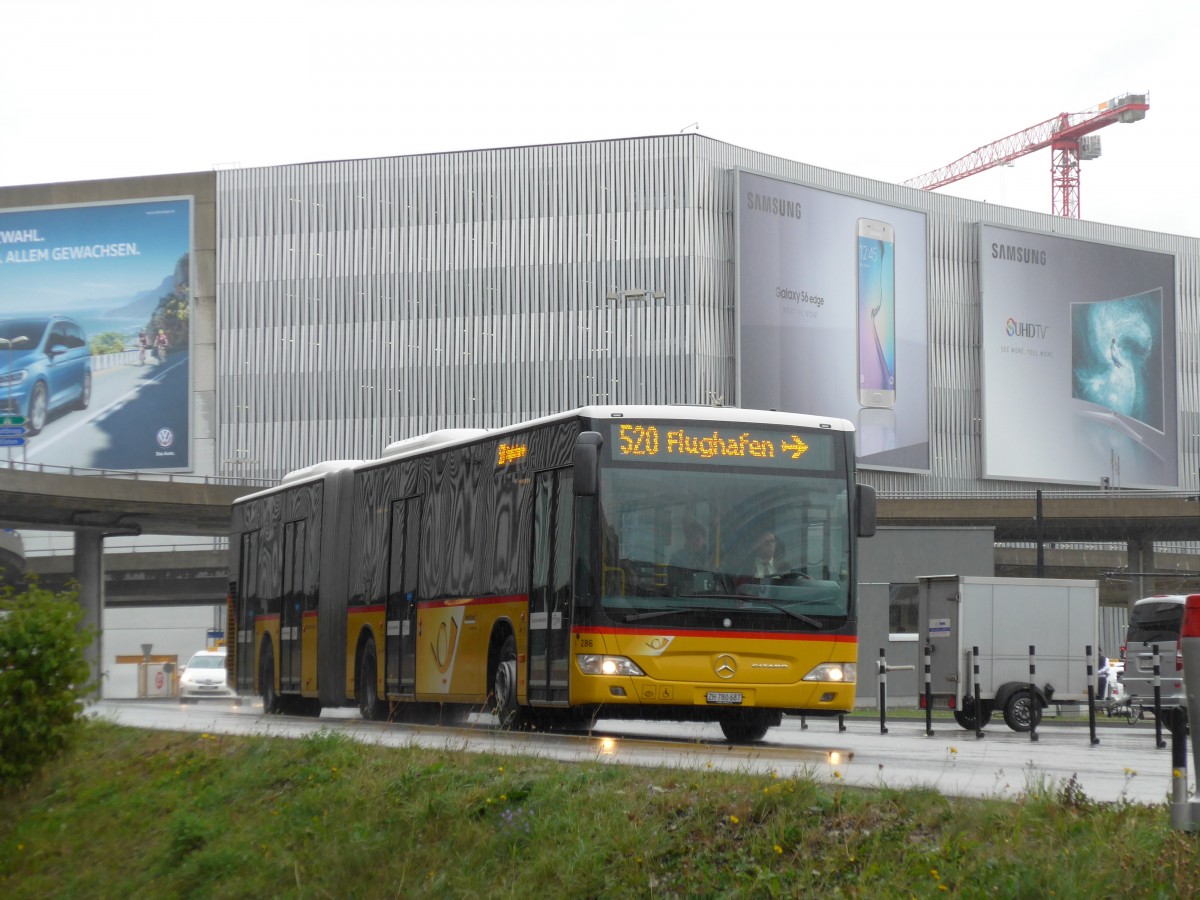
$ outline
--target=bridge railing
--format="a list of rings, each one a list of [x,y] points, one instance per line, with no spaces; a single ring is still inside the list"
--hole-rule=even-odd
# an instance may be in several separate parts
[[[1041,489],[1043,500],[1070,499],[1180,499],[1197,501],[1196,490],[1162,489],[1099,488],[1079,489]],[[1003,490],[982,489],[955,491],[895,491],[883,490],[878,493],[879,499],[896,500],[1035,500],[1038,493],[1037,489]]]
[[[187,473],[157,472],[50,465],[19,460],[0,460],[0,469],[48,474],[155,482],[261,487],[273,486],[278,483],[277,479],[238,476],[198,475]]]

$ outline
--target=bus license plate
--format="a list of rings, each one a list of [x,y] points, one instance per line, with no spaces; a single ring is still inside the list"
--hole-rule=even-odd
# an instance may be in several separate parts
[[[707,702],[711,704],[741,704],[743,701],[743,695],[739,692],[713,692],[711,691],[707,693]]]

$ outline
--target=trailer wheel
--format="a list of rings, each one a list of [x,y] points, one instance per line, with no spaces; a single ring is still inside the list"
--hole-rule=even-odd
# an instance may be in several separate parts
[[[1015,732],[1028,732],[1042,719],[1041,705],[1033,695],[1027,690],[1014,692],[1006,701],[1003,714],[1005,722],[1009,728]]]
[[[976,721],[975,702],[973,697],[967,697],[963,701],[960,709],[956,709],[953,714],[955,720],[964,730],[975,731],[987,725],[993,715],[993,708],[990,702],[980,701],[979,725]]]

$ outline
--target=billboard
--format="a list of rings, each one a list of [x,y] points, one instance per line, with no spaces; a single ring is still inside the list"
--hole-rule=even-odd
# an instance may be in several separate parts
[[[739,171],[737,213],[738,281],[739,406],[842,417],[855,424],[858,462],[862,466],[915,471],[929,470],[929,413],[926,219],[922,213]]]
[[[984,477],[1134,487],[1177,487],[1175,258],[1168,254],[980,225]]]
[[[0,210],[0,416],[6,417],[2,450],[5,458],[49,465],[134,470],[185,470],[191,467],[189,437],[191,388],[189,363],[192,280],[192,197],[176,197],[100,204]]]

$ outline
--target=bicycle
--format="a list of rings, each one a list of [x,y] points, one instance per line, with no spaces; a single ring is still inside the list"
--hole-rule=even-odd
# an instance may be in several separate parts
[[[1124,718],[1128,724],[1132,726],[1137,722],[1145,719],[1147,709],[1141,702],[1130,697],[1115,701],[1110,701],[1103,705],[1096,704],[1096,713],[1107,718]]]

